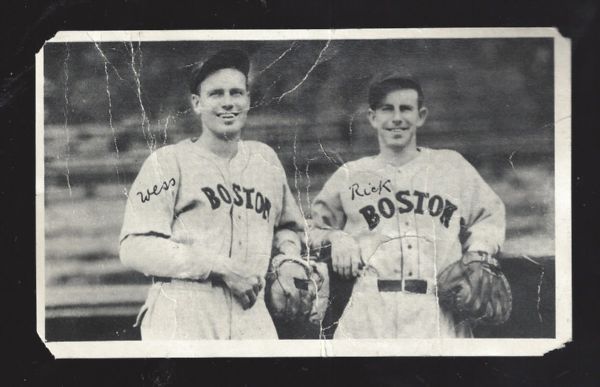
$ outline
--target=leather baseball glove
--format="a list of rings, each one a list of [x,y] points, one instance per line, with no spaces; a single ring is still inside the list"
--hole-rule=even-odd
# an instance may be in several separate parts
[[[294,258],[281,254],[274,257],[271,262],[271,269],[267,275],[265,299],[267,307],[273,318],[285,322],[307,322],[317,325],[323,320],[329,301],[329,280],[327,264],[315,261],[314,257],[300,258]]]
[[[457,322],[469,321],[476,324],[497,325],[506,322],[510,316],[512,307],[512,296],[510,286],[506,278],[502,272],[496,259],[483,252],[467,252],[460,261],[451,264],[440,273],[437,280],[439,302],[441,307],[453,313]]]

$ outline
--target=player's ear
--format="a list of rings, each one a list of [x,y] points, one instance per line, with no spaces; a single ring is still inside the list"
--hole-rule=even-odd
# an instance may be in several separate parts
[[[191,94],[191,104],[192,108],[196,114],[200,114],[201,112],[201,100],[199,95],[194,93],[195,94]]]
[[[246,93],[248,101],[248,108],[250,109],[252,106],[252,94],[251,90],[248,86],[248,83],[246,86]]]
[[[367,113],[367,117],[372,127],[376,128],[374,123],[375,117],[375,112],[373,109],[369,108]]]
[[[419,118],[417,123],[417,127],[419,127],[423,125],[424,124],[428,114],[428,110],[426,107],[422,106],[419,110]]]

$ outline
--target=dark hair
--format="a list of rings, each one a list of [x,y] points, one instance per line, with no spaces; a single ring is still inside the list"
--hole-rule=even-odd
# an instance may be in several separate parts
[[[424,96],[420,84],[415,80],[403,77],[398,74],[387,74],[387,75],[376,77],[369,87],[368,98],[369,107],[373,110],[375,110],[384,98],[391,92],[402,89],[408,89],[415,90],[418,95],[418,106],[419,110],[423,106]]]
[[[228,68],[235,69],[244,74],[247,79],[250,65],[248,55],[242,51],[233,49],[219,51],[202,63],[200,66],[196,66],[192,71],[189,87],[192,94],[197,94],[199,85],[210,75],[219,70]]]

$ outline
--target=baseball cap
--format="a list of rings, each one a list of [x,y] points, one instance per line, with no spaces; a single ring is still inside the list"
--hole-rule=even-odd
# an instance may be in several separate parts
[[[196,94],[198,91],[198,86],[210,75],[218,70],[230,68],[235,69],[244,74],[247,78],[250,66],[249,59],[246,53],[240,50],[232,49],[228,49],[219,51],[201,64],[193,69],[190,81],[190,89],[191,93]]]
[[[419,102],[419,108],[423,102],[424,98],[422,89],[419,83],[416,79],[408,77],[398,72],[393,72],[389,73],[385,73],[376,75],[370,84],[368,94],[368,100],[369,106],[374,110],[380,102],[385,98],[387,94],[393,91],[401,89],[411,89],[417,91]]]

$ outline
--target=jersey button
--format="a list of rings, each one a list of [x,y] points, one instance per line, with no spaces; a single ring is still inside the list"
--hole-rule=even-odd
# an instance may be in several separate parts
[[[412,271],[408,273],[408,276],[411,277],[413,275]]]
[[[407,249],[412,249],[412,245],[409,244],[407,247],[409,248]]]

